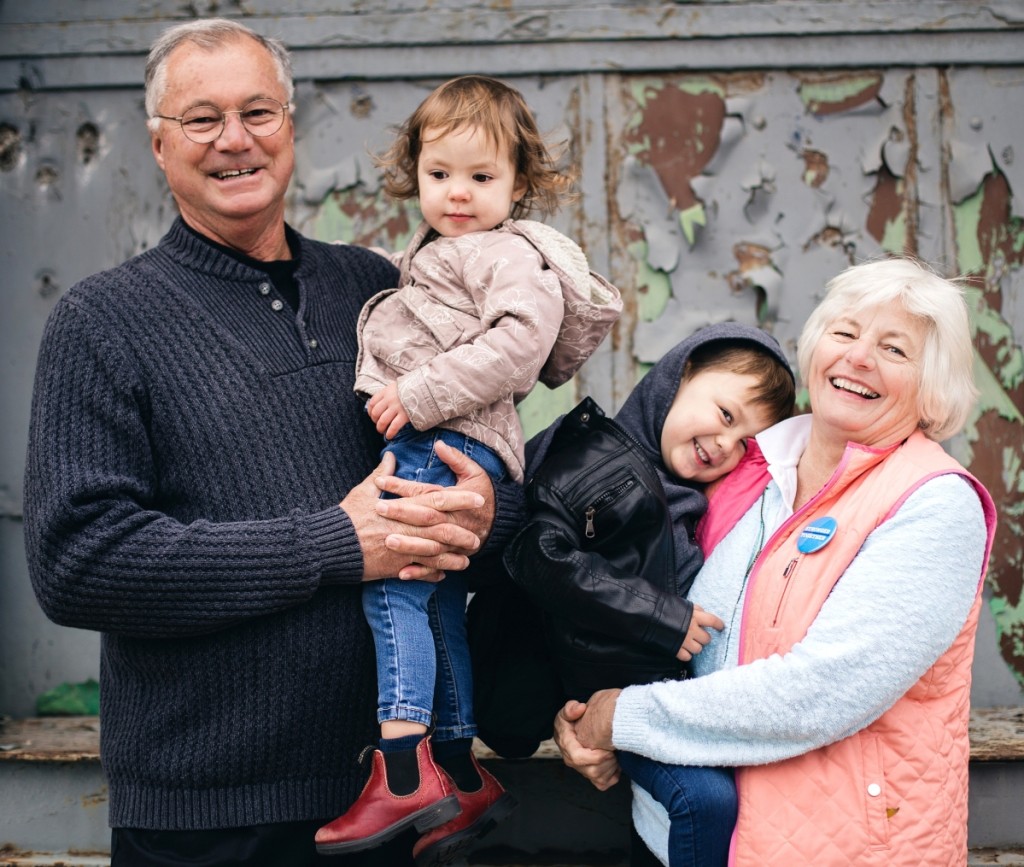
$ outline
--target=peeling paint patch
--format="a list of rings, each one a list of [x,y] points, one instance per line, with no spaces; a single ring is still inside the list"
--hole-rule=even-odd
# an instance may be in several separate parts
[[[6,123],[0,123],[0,171],[12,171],[18,164],[22,149],[22,141],[20,132],[17,128]]]
[[[961,268],[974,274],[971,295],[980,369],[976,375],[981,391],[981,414],[975,427],[976,441],[985,444],[984,449],[976,449],[970,468],[985,484],[995,500],[1000,515],[987,580],[993,592],[990,606],[996,625],[1000,652],[1018,681],[1024,686],[1024,478],[1021,457],[1024,452],[1024,361],[1021,349],[1022,335],[1014,333],[1013,325],[1004,317],[1004,285],[1024,268],[1024,221],[1011,215],[1012,196],[1006,177],[996,169],[985,176],[978,193],[955,207]]]
[[[98,128],[95,124],[86,122],[80,125],[76,133],[76,138],[79,160],[84,166],[95,160],[99,152],[100,137]]]
[[[683,214],[690,211],[698,203],[691,186],[691,180],[700,175],[717,151],[725,113],[725,102],[718,86],[708,80],[686,80],[680,86],[647,84],[642,90],[644,100],[634,129],[628,131],[626,139],[641,153],[643,160],[655,170],[672,205]]]
[[[374,105],[372,95],[368,93],[360,88],[357,87],[353,89],[350,104],[350,111],[353,117],[364,119],[369,117],[373,111]]]
[[[902,182],[884,166],[878,171],[876,184],[865,227],[886,251],[896,253],[904,252],[907,244],[904,205],[904,191]]]
[[[991,155],[986,147],[968,145],[957,141],[951,141],[950,146],[949,179],[951,199],[955,203],[960,203],[978,191],[987,175],[993,171],[993,163]]]
[[[630,252],[640,264],[635,279],[635,285],[637,296],[637,317],[643,321],[653,321],[661,316],[671,295],[671,285],[666,273],[648,266],[647,244],[642,240],[630,245]]]
[[[833,74],[816,76],[804,76],[799,88],[799,96],[810,113],[821,116],[837,114],[867,107],[881,109],[880,94],[884,80],[881,72],[864,75]]]
[[[747,291],[753,292],[757,299],[757,312],[759,321],[769,320],[777,311],[781,292],[782,276],[772,260],[772,251],[761,245],[741,242],[734,246],[733,251],[739,267],[725,276],[732,291],[737,294]]]
[[[35,288],[36,292],[40,298],[49,300],[56,297],[60,293],[60,288],[56,281],[56,275],[51,271],[46,270],[41,272],[37,277],[37,282]]]
[[[805,167],[803,179],[807,186],[817,189],[823,185],[828,178],[829,170],[828,157],[820,151],[808,148],[804,148],[801,154]]]
[[[83,795],[81,799],[82,806],[85,808],[91,808],[106,807],[109,799],[107,787],[103,786],[100,790]]]
[[[338,240],[364,246],[378,246],[390,252],[402,251],[419,224],[420,216],[416,203],[392,201],[381,192],[368,193],[360,184],[347,189],[329,193],[318,208],[311,231],[315,238],[330,241]]]
[[[47,164],[43,164],[37,170],[35,176],[35,180],[38,185],[42,187],[47,187],[56,183],[59,178],[59,172],[55,166]]]

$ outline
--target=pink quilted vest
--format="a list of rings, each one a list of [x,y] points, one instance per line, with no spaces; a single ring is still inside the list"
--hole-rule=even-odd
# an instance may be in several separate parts
[[[738,769],[739,816],[730,854],[730,867],[821,867],[847,865],[890,867],[961,867],[966,863],[969,698],[974,639],[980,605],[980,593],[957,639],[913,687],[874,723],[841,741],[790,760]],[[936,444],[917,432],[900,446],[882,451],[851,445],[829,483],[770,538],[751,573],[740,630],[740,663],[786,652],[802,639],[821,606],[870,532],[887,519],[918,486],[938,474],[958,473],[974,484],[983,505],[988,529],[987,563],[995,525],[995,509],[987,490]],[[759,496],[769,480],[763,455],[753,447],[742,464],[714,489],[707,515],[697,534],[709,552]],[[801,554],[796,547],[801,532],[811,521],[829,515],[838,525],[832,541],[815,553]]]

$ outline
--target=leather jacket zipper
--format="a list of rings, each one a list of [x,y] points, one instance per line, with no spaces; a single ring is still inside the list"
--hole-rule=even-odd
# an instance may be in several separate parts
[[[597,512],[615,500],[624,492],[631,488],[635,483],[635,479],[628,478],[613,488],[605,492],[587,508],[584,513],[585,523],[584,534],[586,538],[591,539],[596,538],[596,531],[594,521]]]

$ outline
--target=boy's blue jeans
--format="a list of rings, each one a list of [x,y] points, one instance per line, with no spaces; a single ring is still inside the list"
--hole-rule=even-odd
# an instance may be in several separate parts
[[[450,572],[438,583],[392,578],[369,582],[363,586],[362,605],[375,640],[378,687],[377,721],[407,720],[435,727],[434,738],[443,741],[476,736],[472,705],[472,674],[466,632],[467,582],[462,572]],[[456,482],[453,472],[433,452],[434,441],[441,440],[462,452],[481,466],[493,480],[500,481],[506,473],[502,460],[488,447],[460,433],[442,429],[420,432],[408,425],[383,447],[395,455],[399,478],[448,486]]]
[[[725,867],[738,810],[738,804],[732,768],[670,765],[621,750],[617,755],[621,768],[628,776],[666,808],[670,821],[668,848],[670,867]]]

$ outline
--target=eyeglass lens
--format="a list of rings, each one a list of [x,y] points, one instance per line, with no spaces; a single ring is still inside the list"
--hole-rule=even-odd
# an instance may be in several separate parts
[[[190,109],[181,117],[181,127],[188,138],[198,143],[207,143],[219,137],[224,127],[227,114],[237,113],[246,131],[255,136],[268,136],[278,131],[283,123],[285,107],[274,99],[258,99],[247,104],[240,110],[225,112],[213,106],[197,106]]]

